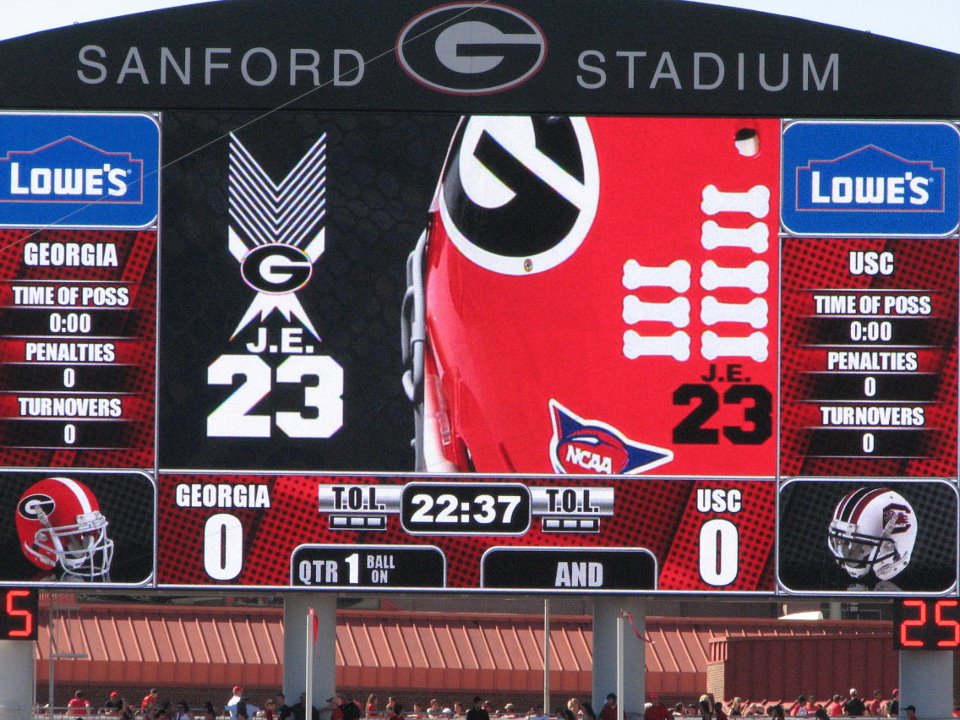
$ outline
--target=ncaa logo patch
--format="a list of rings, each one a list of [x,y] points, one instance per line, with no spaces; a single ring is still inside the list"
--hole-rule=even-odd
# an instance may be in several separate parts
[[[551,461],[555,472],[566,474],[638,474],[673,461],[673,454],[670,450],[629,440],[614,427],[596,420],[586,420],[576,415],[552,398],[549,402],[553,431],[550,447]]]

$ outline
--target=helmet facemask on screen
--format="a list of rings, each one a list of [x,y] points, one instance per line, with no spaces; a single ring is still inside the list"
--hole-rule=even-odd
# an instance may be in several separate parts
[[[65,573],[83,578],[97,578],[109,572],[113,554],[114,544],[107,536],[108,522],[98,510],[78,516],[76,524],[56,527],[48,527],[36,531],[33,545],[35,549],[48,556],[54,555]]]
[[[72,478],[51,477],[33,484],[23,493],[17,507],[16,524],[22,552],[31,563],[44,570],[60,570],[66,579],[91,580],[102,579],[110,573],[115,543],[106,534],[109,523],[101,512],[97,498],[85,484]]]
[[[828,546],[837,563],[853,578],[863,578],[872,571],[879,580],[889,580],[904,570],[910,561],[917,534],[917,521],[912,506],[902,495],[886,488],[862,488],[847,494],[838,504],[828,529]]]

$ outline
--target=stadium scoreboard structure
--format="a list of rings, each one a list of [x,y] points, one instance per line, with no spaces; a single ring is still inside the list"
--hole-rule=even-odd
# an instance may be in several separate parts
[[[955,642],[958,577],[958,312],[960,265],[960,109],[946,84],[960,69],[957,56],[836,28],[689,3],[607,2],[601,19],[581,5],[393,2],[371,34],[359,37],[352,3],[272,2],[278,23],[255,48],[245,38],[256,3],[201,5],[61,30],[0,44],[0,68],[14,68],[27,47],[51,60],[43,81],[0,73],[0,407],[0,576],[2,587],[392,591],[907,596],[902,644]],[[682,31],[699,23],[715,28],[716,48],[701,48]],[[480,25],[503,54],[469,47]],[[14,599],[6,610],[15,619],[36,611]],[[762,37],[783,37],[785,50],[772,54]],[[209,26],[236,42],[208,45]]]

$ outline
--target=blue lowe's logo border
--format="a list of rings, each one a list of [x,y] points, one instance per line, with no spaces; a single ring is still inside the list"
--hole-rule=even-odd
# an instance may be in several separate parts
[[[945,169],[934,165],[932,161],[911,161],[871,144],[838,158],[830,160],[812,160],[805,166],[797,167],[796,211],[832,210],[838,212],[942,212],[944,208],[944,191]]]
[[[787,232],[797,235],[831,236],[908,237],[943,237],[952,234],[960,224],[960,132],[956,126],[944,121],[910,122],[795,121],[786,125],[783,132],[781,220]]]
[[[32,228],[52,227],[69,228],[140,229],[155,225],[158,215],[160,140],[159,125],[154,117],[141,113],[0,113],[0,226]]]

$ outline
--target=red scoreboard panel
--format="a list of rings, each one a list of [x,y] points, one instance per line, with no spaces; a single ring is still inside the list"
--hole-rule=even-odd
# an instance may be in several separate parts
[[[776,483],[768,480],[747,481],[718,478],[657,480],[576,476],[270,475],[251,476],[161,473],[158,582],[162,586],[292,588],[356,590],[455,590],[585,592],[719,591],[770,592],[773,588],[774,524],[754,520],[769,515],[775,503]]]
[[[260,47],[249,48],[249,26],[260,5],[211,3],[0,42],[1,89],[7,111],[0,113],[0,513],[1,585],[359,591],[691,593],[948,597],[958,594],[958,319],[960,263],[960,130],[956,54],[799,20],[689,3],[608,0],[601,18],[590,4],[462,4],[457,12],[412,0],[385,4],[375,29],[361,24],[349,0],[286,0],[270,5],[277,20]],[[479,25],[511,42],[475,44]],[[711,27],[714,43],[706,53],[693,26]],[[775,56],[757,39],[782,39]],[[42,67],[24,67],[23,57],[45,57]]]

